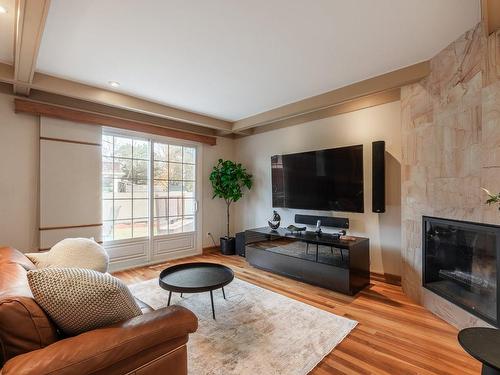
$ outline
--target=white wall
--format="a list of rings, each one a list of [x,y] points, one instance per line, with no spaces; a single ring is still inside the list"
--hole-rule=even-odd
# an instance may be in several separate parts
[[[218,198],[212,199],[212,188],[209,179],[210,172],[219,159],[234,159],[234,141],[230,138],[224,138],[218,137],[216,146],[204,145],[203,148],[203,195],[202,239],[203,247],[210,247],[214,245],[211,238],[206,233],[211,232],[218,246],[220,236],[225,236],[226,228],[226,206],[223,200]],[[234,212],[234,206],[231,211]]]
[[[351,221],[352,233],[369,237],[371,242],[372,271],[399,274],[400,230],[400,176],[399,163],[401,159],[400,130],[400,102],[389,104],[239,139],[218,138],[216,146],[203,145],[202,244],[206,247],[214,245],[206,233],[211,232],[216,240],[225,233],[225,203],[219,199],[212,200],[212,191],[208,177],[211,170],[219,158],[239,160],[244,163],[255,177],[255,185],[251,192],[233,207],[232,231],[265,225],[272,212],[270,172],[270,155],[296,152],[364,143],[365,147],[365,214],[321,213],[349,217]],[[0,169],[2,173],[0,180],[0,245],[10,245],[25,251],[38,250],[38,186],[39,164],[39,120],[36,116],[14,113],[13,96],[0,93]],[[387,212],[379,215],[371,212],[371,144],[372,140],[385,140],[387,151]],[[292,223],[294,212],[316,213],[311,211],[280,209],[284,224]]]
[[[39,170],[39,117],[25,114],[14,114],[14,96],[0,93],[0,169],[1,173],[0,184],[0,246],[12,246],[25,252],[36,251],[39,247],[38,232],[39,224],[39,188],[38,184]],[[203,145],[203,166],[202,231],[203,247],[213,246],[212,240],[205,234],[210,231],[216,240],[225,233],[225,203],[218,199],[211,200],[212,191],[208,178],[210,171],[219,158],[229,159],[233,157],[233,140],[228,138],[218,138],[216,146]]]
[[[371,271],[400,275],[401,220],[400,193],[401,179],[400,164],[401,158],[400,101],[358,111],[238,139],[234,141],[235,158],[246,166],[254,176],[254,187],[240,202],[236,203],[234,219],[236,230],[242,230],[267,225],[267,220],[272,213],[271,177],[270,156],[277,154],[283,154],[360,144],[364,146],[365,213],[326,212],[288,209],[277,209],[282,218],[282,226],[286,226],[294,222],[294,213],[300,213],[349,217],[351,225],[350,234],[368,237],[370,241]],[[371,159],[371,141],[384,140],[386,144],[386,212],[381,214],[371,213],[372,200],[371,195],[372,180]]]
[[[0,92],[0,226],[0,246],[11,246],[26,252],[38,250],[38,173],[39,137],[39,118],[34,116],[14,113],[14,97]]]

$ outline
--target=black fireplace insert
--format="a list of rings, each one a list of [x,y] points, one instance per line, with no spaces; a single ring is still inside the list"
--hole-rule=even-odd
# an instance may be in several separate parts
[[[437,294],[498,328],[500,319],[500,312],[498,304],[500,300],[500,286],[498,274],[500,267],[500,226],[423,216],[423,287]]]

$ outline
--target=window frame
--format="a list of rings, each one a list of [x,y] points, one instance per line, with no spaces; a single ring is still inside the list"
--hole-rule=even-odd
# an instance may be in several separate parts
[[[182,140],[138,132],[113,128],[102,127],[102,136],[109,136],[129,138],[141,140],[149,142],[148,177],[148,197],[146,198],[149,202],[147,219],[148,223],[148,236],[134,237],[109,240],[104,240],[104,244],[110,246],[121,244],[153,241],[180,235],[194,235],[196,242],[201,244],[201,208],[199,204],[199,198],[202,194],[201,168],[202,164],[202,144],[195,142]],[[194,180],[187,180],[181,179],[182,189],[184,189],[184,181],[193,182],[194,186],[194,193],[192,198],[194,202],[194,211],[192,215],[185,215],[183,210],[181,217],[183,220],[184,216],[193,217],[193,230],[184,232],[159,234],[154,235],[154,219],[156,219],[154,211],[155,197],[154,160],[154,143],[194,148],[195,150],[195,158],[194,163],[187,163],[195,166]],[[132,226],[132,236],[134,219],[132,210],[132,218],[130,219]],[[133,188],[130,200],[133,207]],[[165,216],[166,219],[178,216]],[[113,199],[108,199],[114,202],[114,188],[113,191]],[[135,160],[132,153],[131,161]],[[115,178],[113,174],[112,182],[114,183]],[[170,163],[168,159],[165,163],[168,165]],[[171,181],[167,177],[167,184]],[[112,221],[113,225],[115,221],[114,216]],[[103,153],[102,157],[103,161],[105,156]],[[103,203],[104,197],[100,197]],[[112,159],[114,160],[114,149]],[[184,197],[182,203],[184,208]],[[168,197],[166,199],[168,204]],[[180,162],[181,165],[185,164]]]

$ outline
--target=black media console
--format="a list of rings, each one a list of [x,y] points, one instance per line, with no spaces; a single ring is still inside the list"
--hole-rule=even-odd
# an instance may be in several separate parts
[[[337,236],[327,233],[317,234],[313,232],[292,233],[282,227],[273,232],[269,227],[247,230],[245,234],[245,247],[247,260],[252,266],[346,294],[354,295],[368,285],[370,280],[369,265],[369,239],[355,236],[353,240],[341,240]]]

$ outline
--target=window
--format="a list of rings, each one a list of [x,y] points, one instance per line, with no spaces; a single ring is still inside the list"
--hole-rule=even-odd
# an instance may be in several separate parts
[[[175,145],[171,145],[160,143],[154,143],[154,150],[153,154],[154,164],[154,206],[153,223],[155,235],[179,233],[193,231],[194,229],[194,217],[196,209],[195,192],[195,173],[196,149],[191,147],[186,147]]]
[[[103,240],[108,241],[147,237],[151,235],[164,235],[194,231],[196,206],[195,193],[196,169],[196,148],[164,143],[157,143],[152,140],[103,133],[102,144],[102,158]]]
[[[103,207],[103,239],[107,241],[148,236],[149,200],[149,150],[150,144],[149,140],[104,135],[102,141],[102,165],[103,176],[102,187]]]

